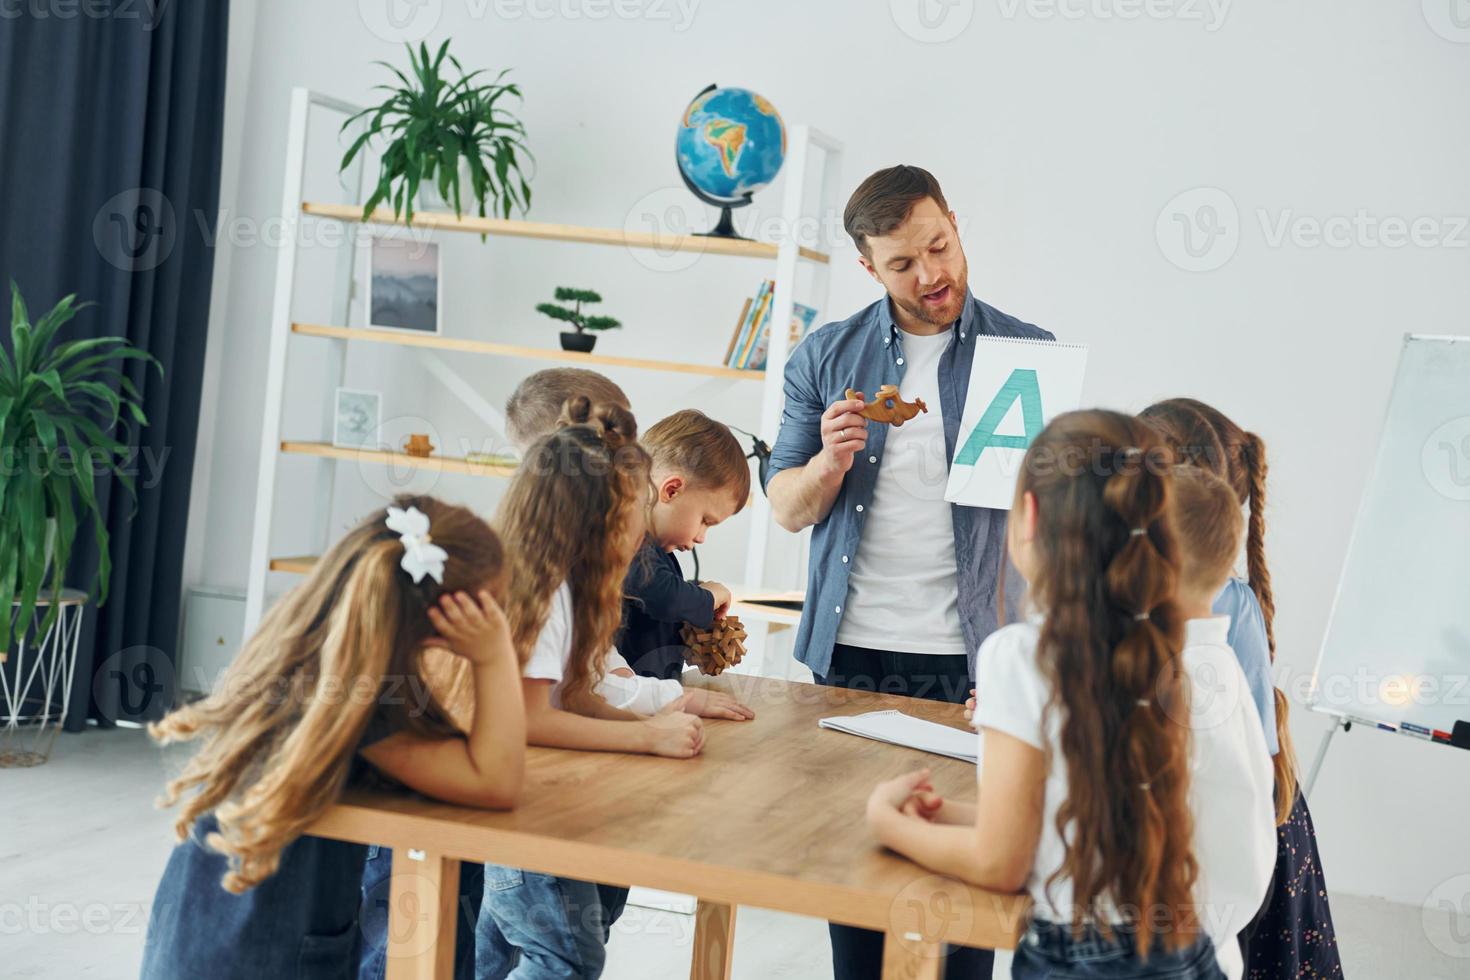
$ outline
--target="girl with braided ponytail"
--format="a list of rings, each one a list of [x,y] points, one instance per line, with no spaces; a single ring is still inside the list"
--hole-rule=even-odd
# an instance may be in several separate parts
[[[979,799],[973,806],[938,797],[922,771],[879,785],[869,800],[868,819],[881,842],[930,868],[995,891],[1027,891],[1033,899],[1032,919],[1013,959],[1013,977],[1084,976],[1098,980],[1166,976],[1180,980],[1241,976],[1236,934],[1258,907],[1267,885],[1272,850],[1269,781],[1259,725],[1250,715],[1207,716],[1208,700],[1193,696],[1198,668],[1220,664],[1199,652],[1195,625],[1177,599],[1181,569],[1169,516],[1172,457],[1157,432],[1135,418],[1103,410],[1058,415],[1034,440],[1024,460],[1007,531],[1011,560],[1028,583],[1033,617],[993,632],[977,653],[975,726],[980,730]],[[1238,671],[1209,679],[1230,686]]]
[[[1275,605],[1264,547],[1267,464],[1265,446],[1259,435],[1248,432],[1213,407],[1191,398],[1173,398],[1153,404],[1139,415],[1162,433],[1182,462],[1208,470],[1223,479],[1232,488],[1238,507],[1248,510],[1245,549],[1246,579],[1230,578],[1213,603],[1215,613],[1231,616],[1229,640],[1250,680],[1266,729],[1268,747],[1274,758],[1278,842],[1274,882],[1263,911],[1246,936],[1248,976],[1255,980],[1273,980],[1277,977],[1341,977],[1342,969],[1311,815],[1298,786],[1296,761],[1288,723],[1289,703],[1283,691],[1272,686],[1269,670],[1277,652],[1273,625]]]
[[[302,835],[349,785],[385,778],[427,795],[461,805],[509,809],[520,795],[526,731],[517,677],[519,665],[502,607],[509,578],[499,537],[471,511],[422,496],[405,496],[365,519],[319,561],[306,579],[272,607],[208,698],[173,711],[149,730],[161,743],[198,741],[200,748],[164,792],[163,805],[183,804],[176,828],[179,838],[154,899],[141,975],[146,980],[182,978],[341,977],[354,961],[365,846]],[[476,703],[464,727],[458,727],[424,680],[420,663],[436,647],[464,662]]]

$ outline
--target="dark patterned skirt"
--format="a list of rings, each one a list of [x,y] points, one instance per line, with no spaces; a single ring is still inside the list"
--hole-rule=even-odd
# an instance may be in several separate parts
[[[1246,944],[1247,980],[1290,980],[1294,978],[1342,978],[1342,970],[1312,820],[1304,797],[1299,792],[1288,820],[1278,828],[1278,854],[1268,902]]]

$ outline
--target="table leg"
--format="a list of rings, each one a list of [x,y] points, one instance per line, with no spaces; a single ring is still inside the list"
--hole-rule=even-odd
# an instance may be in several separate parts
[[[386,979],[391,980],[453,980],[460,862],[430,851],[394,847],[389,907]]]
[[[734,946],[736,906],[711,902],[699,899],[695,915],[696,924],[690,980],[726,980],[730,977]]]
[[[890,930],[885,937],[882,974],[882,980],[940,980],[943,961],[943,944],[925,941],[918,934]]]

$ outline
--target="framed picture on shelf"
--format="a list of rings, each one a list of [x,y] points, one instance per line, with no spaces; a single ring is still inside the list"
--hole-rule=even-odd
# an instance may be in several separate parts
[[[335,391],[333,445],[341,448],[368,449],[378,449],[378,432],[381,420],[381,395],[376,392],[338,387]]]
[[[439,264],[439,247],[437,243],[373,234],[366,249],[367,327],[436,334],[440,332],[439,312],[442,298],[442,281]]]

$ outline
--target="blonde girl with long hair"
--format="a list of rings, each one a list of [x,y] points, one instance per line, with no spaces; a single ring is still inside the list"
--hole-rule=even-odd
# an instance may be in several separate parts
[[[1176,598],[1181,566],[1168,516],[1172,458],[1156,431],[1134,418],[1104,410],[1059,415],[1038,435],[1025,456],[1008,525],[1009,557],[1028,584],[1033,616],[992,633],[978,649],[974,724],[980,731],[979,802],[969,805],[935,795],[924,770],[878,785],[869,800],[868,819],[880,842],[925,866],[997,892],[1027,891],[1033,900],[1032,919],[1013,959],[1014,978],[1084,975],[1097,980],[1166,976],[1174,980],[1225,977],[1230,955],[1217,956],[1216,945],[1229,944],[1264,896],[1270,860],[1269,772],[1262,747],[1253,752],[1243,738],[1262,744],[1258,721],[1246,726],[1200,724],[1189,678],[1187,614]],[[1208,760],[1213,779],[1193,786],[1190,766]],[[1245,880],[1232,879],[1229,865],[1245,861],[1257,870]],[[1203,886],[1227,880],[1239,886],[1235,894]]]
[[[1268,463],[1264,441],[1206,403],[1191,398],[1173,398],[1153,404],[1139,415],[1160,430],[1183,463],[1214,473],[1233,489],[1237,508],[1246,511],[1245,578],[1231,577],[1214,601],[1214,611],[1231,617],[1230,642],[1245,667],[1267,729],[1267,745],[1274,758],[1277,846],[1274,882],[1265,907],[1246,936],[1247,975],[1254,980],[1271,980],[1283,976],[1341,977],[1342,968],[1313,821],[1305,797],[1299,790],[1296,759],[1289,727],[1289,700],[1269,675],[1277,653],[1274,626],[1275,600],[1265,548]]]
[[[178,840],[155,896],[142,974],[145,980],[184,978],[342,977],[354,969],[364,846],[306,836],[305,831],[352,784],[388,781],[454,804],[503,809],[515,806],[523,780],[525,729],[516,652],[502,607],[508,584],[508,563],[497,534],[471,511],[427,497],[403,497],[367,518],[330,549],[304,581],[272,607],[209,698],[175,710],[150,729],[160,743],[197,741],[199,749],[167,787],[161,804],[179,805]],[[433,648],[464,661],[475,704],[465,728],[458,727],[424,681],[420,662]]]
[[[626,407],[578,396],[566,402],[556,430],[531,443],[496,513],[496,528],[511,547],[511,584],[505,611],[514,642],[523,659],[522,681],[529,744],[556,748],[641,753],[683,759],[700,754],[705,736],[699,717],[674,710],[647,717],[612,707],[597,691],[621,620],[623,579],[646,533],[651,496],[650,457],[638,443],[636,422]],[[522,979],[550,977],[594,978],[601,973],[609,932],[626,899],[627,889],[486,864],[484,896],[476,936],[477,976]]]

